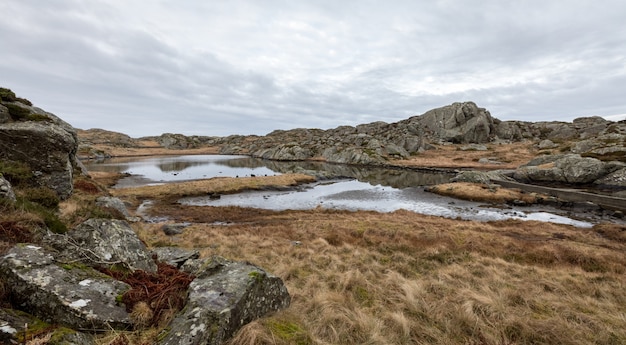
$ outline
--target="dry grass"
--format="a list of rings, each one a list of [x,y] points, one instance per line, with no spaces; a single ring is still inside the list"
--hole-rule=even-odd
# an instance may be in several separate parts
[[[177,198],[185,196],[192,196],[205,195],[214,193],[225,194],[239,192],[245,190],[249,190],[289,186],[315,181],[314,177],[302,174],[284,174],[286,175],[252,177],[230,178],[215,178],[157,185],[111,190],[111,194],[115,196],[122,196],[134,198]]]
[[[151,247],[169,245],[200,250],[203,257],[214,255],[255,263],[283,279],[293,298],[289,308],[249,324],[237,333],[229,344],[598,344],[626,344],[626,227],[615,224],[602,224],[588,230],[565,225],[515,220],[485,223],[439,218],[402,211],[387,214],[316,209],[307,211],[273,211],[233,207],[185,206],[170,202],[178,196],[231,192],[244,189],[288,185],[310,179],[304,175],[283,175],[274,177],[216,179],[151,187],[120,189],[110,191],[123,199],[156,198],[153,214],[169,216],[171,221],[187,221],[193,223],[181,235],[165,236],[159,223],[136,223],[132,225],[142,240]],[[158,328],[140,331],[111,333],[99,339],[98,344],[151,344],[157,336]],[[148,310],[137,307],[137,320],[147,318]],[[94,198],[86,191],[79,191],[77,198]]]
[[[519,142],[521,143],[501,144],[483,144],[489,149],[486,151],[462,151],[460,148],[467,145],[460,144],[448,145],[438,145],[435,150],[428,150],[411,157],[410,159],[392,162],[394,165],[420,167],[457,168],[498,169],[514,169],[535,157],[537,153],[531,142]],[[502,164],[486,164],[478,163],[480,158],[488,158],[491,157]]]
[[[434,193],[460,199],[498,204],[505,203],[509,203],[515,201],[520,201],[528,204],[532,204],[536,203],[540,200],[548,198],[548,196],[535,193],[527,193],[518,189],[503,188],[495,185],[490,186],[483,184],[461,182],[441,184],[429,187],[427,190]]]
[[[548,223],[514,221],[483,223],[430,217],[404,211],[387,214],[323,210],[278,212],[237,208],[193,207],[160,204],[155,212],[194,222],[183,234],[173,237],[164,236],[158,224],[135,224],[137,233],[148,245],[171,245],[199,249],[203,256],[220,255],[233,259],[253,262],[283,278],[293,298],[291,307],[243,328],[230,343],[235,344],[501,344],[620,344],[626,342],[626,259],[623,254],[626,243],[613,239],[626,228],[614,225],[604,225],[589,230]],[[217,220],[234,222],[226,227],[213,224]]]

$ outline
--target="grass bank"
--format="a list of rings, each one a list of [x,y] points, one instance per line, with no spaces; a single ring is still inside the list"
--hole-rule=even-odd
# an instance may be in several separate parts
[[[161,224],[136,223],[135,230],[149,246],[171,245],[200,250],[202,256],[219,255],[232,259],[250,261],[281,277],[285,282],[293,298],[290,308],[245,326],[229,344],[610,344],[626,344],[626,259],[623,254],[626,247],[626,227],[610,224],[598,225],[589,230],[565,225],[514,220],[485,223],[425,216],[405,211],[390,213],[336,211],[319,209],[307,211],[273,211],[232,207],[185,206],[165,202],[157,203],[152,212],[193,223],[183,234],[168,238],[161,230]],[[135,195],[130,189],[118,194]]]

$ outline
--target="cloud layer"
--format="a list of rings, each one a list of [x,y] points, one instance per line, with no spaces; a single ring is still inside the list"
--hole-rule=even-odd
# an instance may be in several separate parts
[[[123,132],[135,137],[170,132],[205,135],[264,134],[272,130],[302,127],[325,128],[379,121],[394,122],[452,102],[472,100],[502,120],[570,120],[579,116],[626,114],[626,26],[622,24],[626,3],[617,0],[604,2],[575,0],[562,3],[543,1],[375,1],[217,1],[203,2],[119,0],[112,1],[2,1],[0,11],[7,17],[0,22],[1,57],[0,84],[80,128],[102,128]]]

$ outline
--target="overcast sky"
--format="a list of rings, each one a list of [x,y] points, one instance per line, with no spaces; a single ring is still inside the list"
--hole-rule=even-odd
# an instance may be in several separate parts
[[[473,101],[501,120],[570,120],[582,116],[601,115],[623,120],[626,109],[626,1],[466,0],[382,0],[378,1],[320,0],[193,1],[189,0],[1,0],[0,5],[0,84],[80,129],[102,128],[140,137],[168,132],[200,135],[265,134],[273,130],[302,127],[324,129],[376,121],[395,122],[453,102]]]

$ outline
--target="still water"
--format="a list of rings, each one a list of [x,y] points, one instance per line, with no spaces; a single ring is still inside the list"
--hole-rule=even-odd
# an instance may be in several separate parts
[[[222,196],[218,199],[203,197],[184,198],[179,202],[189,205],[233,206],[250,207],[276,210],[321,208],[352,210],[367,210],[387,212],[403,209],[422,214],[484,221],[510,219],[536,220],[575,225],[581,227],[591,227],[592,223],[575,220],[558,214],[559,210],[546,207],[532,207],[502,209],[486,206],[479,203],[459,200],[430,193],[424,191],[424,186],[447,182],[454,175],[444,171],[376,168],[311,162],[277,162],[241,156],[202,155],[198,156],[175,156],[140,158],[119,158],[85,164],[88,170],[127,173],[131,175],[119,181],[115,188],[226,176],[235,177],[273,175],[295,172],[306,173],[320,177],[320,181],[287,190],[276,190],[254,191]]]

